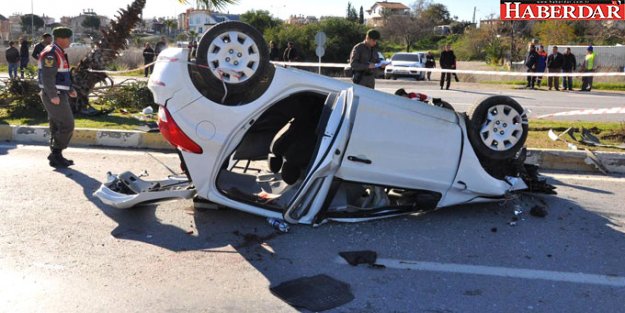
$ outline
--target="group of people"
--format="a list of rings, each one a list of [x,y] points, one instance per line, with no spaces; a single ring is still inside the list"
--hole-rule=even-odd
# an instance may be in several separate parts
[[[154,50],[149,42],[145,43],[143,52],[142,54],[144,59],[144,63],[146,66],[144,69],[144,77],[148,77],[153,71],[154,65],[153,63],[160,53],[167,48],[167,40],[165,37],[161,37],[160,41],[155,45]],[[192,43],[190,43],[190,48],[192,48]],[[195,52],[195,49],[191,50]],[[195,43],[195,41],[192,42]]]
[[[297,50],[295,47],[293,42],[289,41],[285,49],[281,54],[279,49],[276,44],[272,41],[270,41],[269,46],[269,55],[271,61],[277,61],[294,62],[299,60],[299,55]]]
[[[28,66],[31,55],[38,62],[40,52],[47,46],[51,44],[52,40],[52,36],[46,32],[41,38],[41,41],[34,48],[32,54],[29,54],[30,44],[26,38],[19,38],[20,47],[18,51],[17,46],[16,48],[17,43],[13,41],[9,41],[9,48],[5,51],[5,55],[8,66],[8,70],[10,79],[24,79],[25,70]],[[18,67],[20,72],[18,77]]]
[[[560,53],[557,46],[553,46],[551,54],[548,55],[543,45],[528,44],[528,54],[525,60],[525,64],[528,73],[544,73],[546,69],[550,73],[571,73],[577,70],[577,61],[575,55],[572,53],[570,47],[566,49],[564,54]],[[560,89],[560,80],[558,76],[548,76],[548,86],[549,90],[554,89],[558,91],[573,90],[573,80],[572,76],[564,76],[563,79],[562,89]],[[588,46],[586,55],[584,59],[580,70],[583,72],[594,72],[596,68],[595,55],[593,46]],[[527,81],[526,88],[534,89],[541,86],[543,76],[527,75]],[[582,82],[581,91],[591,91],[593,79],[590,75],[589,77],[582,77]]]

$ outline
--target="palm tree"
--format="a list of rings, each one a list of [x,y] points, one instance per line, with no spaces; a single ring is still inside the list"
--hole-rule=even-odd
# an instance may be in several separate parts
[[[205,5],[207,9],[222,9],[231,4],[235,4],[239,1],[237,0],[196,0],[197,5],[201,4]],[[178,3],[188,4],[190,0],[177,0],[180,2]]]
[[[197,39],[198,33],[192,30],[191,29],[188,33],[189,37],[189,42],[192,42]]]

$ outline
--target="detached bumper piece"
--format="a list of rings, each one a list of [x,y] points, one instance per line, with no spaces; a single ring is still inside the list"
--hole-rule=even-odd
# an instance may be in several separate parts
[[[118,175],[109,173],[107,175],[107,180],[93,194],[104,203],[112,207],[120,209],[126,209],[137,205],[164,201],[176,199],[191,199],[196,193],[195,189],[189,180],[185,177],[171,176],[167,179],[155,181],[146,181],[131,172],[125,172]]]

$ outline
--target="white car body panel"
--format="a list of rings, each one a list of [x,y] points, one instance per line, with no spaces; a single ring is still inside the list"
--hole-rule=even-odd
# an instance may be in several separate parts
[[[395,99],[379,93],[361,100],[355,113],[355,121],[345,156],[353,156],[371,161],[371,165],[344,159],[337,176],[349,181],[365,182],[377,185],[405,188],[433,190],[443,193],[448,189],[457,169],[461,150],[461,131],[457,123],[458,118],[453,112],[404,98]]]

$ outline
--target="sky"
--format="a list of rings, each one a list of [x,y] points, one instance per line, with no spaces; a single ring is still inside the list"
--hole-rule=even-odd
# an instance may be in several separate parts
[[[290,15],[338,16],[345,16],[348,0],[239,0],[238,4],[227,6],[224,11],[231,13],[240,14],[252,9],[257,10],[267,10],[274,16],[285,19]],[[53,17],[59,20],[61,16],[77,16],[85,9],[92,9],[98,14],[112,17],[119,8],[126,7],[133,0],[106,0],[102,1],[84,0],[32,0],[35,14]],[[445,4],[450,11],[452,16],[457,16],[462,20],[472,20],[473,8],[477,7],[477,19],[484,18],[493,13],[498,13],[499,0],[434,0],[433,2]],[[145,18],[160,17],[175,17],[196,2],[194,0],[190,0],[192,4],[183,5],[176,0],[148,0],[143,14]],[[31,12],[31,0],[0,0],[0,14],[7,17],[15,13],[27,14]],[[362,6],[366,10],[374,4],[374,0],[351,0],[352,5],[358,10]],[[400,1],[393,0],[410,6],[415,0]]]

